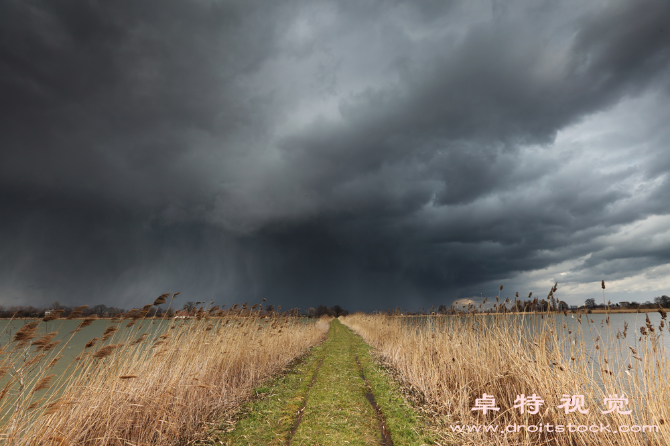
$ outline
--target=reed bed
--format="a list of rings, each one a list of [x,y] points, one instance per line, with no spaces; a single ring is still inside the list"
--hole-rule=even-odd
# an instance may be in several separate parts
[[[614,333],[608,324],[593,324],[587,315],[577,315],[572,325],[564,323],[570,319],[554,313],[527,315],[469,313],[415,318],[398,316],[356,314],[340,318],[342,322],[364,338],[394,372],[434,421],[434,426],[445,443],[471,445],[670,445],[670,371],[667,352],[663,348],[665,313],[659,309],[663,317],[660,326],[654,327],[649,321],[643,326]],[[613,431],[621,426],[657,425],[659,432],[569,432],[569,426],[599,426],[603,423]],[[632,410],[632,414],[600,413],[609,410],[603,399],[615,395],[627,397],[629,402],[623,409]],[[584,395],[586,414],[576,411],[566,414],[561,398]],[[520,414],[518,395],[534,395],[545,401],[536,414],[531,414],[536,408],[528,406]],[[499,411],[490,411],[484,416],[480,410],[472,410],[484,393],[493,396]],[[545,427],[542,432],[530,432],[524,428],[508,427],[517,425]],[[475,430],[472,426],[498,426],[496,433]],[[547,432],[546,425],[563,425],[565,432]],[[631,336],[635,338],[634,346],[630,345]],[[588,336],[593,342],[585,342]]]
[[[0,443],[11,445],[169,445],[187,442],[202,432],[206,423],[231,415],[254,386],[282,369],[324,338],[329,325],[327,320],[308,323],[292,314],[265,315],[245,305],[228,311],[201,307],[191,319],[150,319],[146,317],[150,305],[134,310],[115,320],[98,336],[90,340],[84,349],[59,377],[49,373],[63,355],[68,338],[53,346],[56,333],[37,335],[41,322],[37,321],[25,325],[0,352],[0,371],[4,376],[0,390]],[[76,331],[93,322],[92,317],[81,321]],[[164,304],[165,295],[155,301]]]

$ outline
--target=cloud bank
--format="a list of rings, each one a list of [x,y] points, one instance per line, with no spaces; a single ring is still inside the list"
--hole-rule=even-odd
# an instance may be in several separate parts
[[[166,291],[181,291],[187,300],[259,301],[263,298],[285,307],[339,304],[348,309],[418,308],[496,292],[501,282],[509,292],[547,291],[556,280],[567,291],[560,298],[577,303],[598,290],[599,280],[618,281],[621,300],[646,300],[668,292],[667,267],[670,257],[667,204],[670,200],[670,81],[670,5],[657,0],[576,2],[523,2],[243,2],[4,2],[0,7],[0,215],[0,305],[47,302],[141,304]]]

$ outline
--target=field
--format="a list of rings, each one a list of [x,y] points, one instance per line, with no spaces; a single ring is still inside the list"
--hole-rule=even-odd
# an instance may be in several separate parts
[[[245,306],[224,312],[215,308],[201,308],[192,320],[153,320],[145,317],[151,305],[130,312],[122,319],[110,321],[104,330],[86,343],[77,356],[57,375],[51,371],[66,355],[68,343],[83,329],[94,322],[93,318],[80,320],[75,330],[60,341],[54,341],[58,334],[56,330],[44,334],[43,325],[57,326],[58,320],[28,322],[11,336],[11,340],[2,346],[0,361],[1,384],[0,403],[2,444],[21,445],[36,444],[71,445],[170,445],[191,440],[209,422],[231,416],[256,385],[281,370],[322,340],[328,327],[327,321],[309,323],[288,314],[264,317]],[[154,325],[154,330],[147,331],[148,325]]]
[[[670,445],[669,417],[670,377],[667,352],[664,345],[665,313],[656,326],[647,317],[641,327],[614,331],[608,318],[598,325],[586,315],[577,315],[570,326],[561,315],[547,314],[531,316],[503,315],[464,315],[415,318],[358,314],[344,318],[343,322],[376,349],[381,359],[397,372],[397,376],[431,415],[433,427],[444,444],[539,445]],[[622,408],[611,411],[606,399],[625,396],[628,401],[621,401]],[[572,396],[582,396],[584,414],[573,403],[569,414],[558,406],[579,401]],[[531,404],[534,399],[544,400],[538,405]],[[484,412],[483,406],[499,408]],[[493,398],[485,402],[484,393]],[[564,426],[562,432],[556,430],[556,426]],[[584,425],[587,432],[579,432]],[[638,428],[647,432],[635,432]]]
[[[231,424],[221,423],[212,430],[205,444],[248,445],[411,445],[433,444],[434,436],[424,430],[425,423],[404,400],[399,387],[370,355],[370,347],[336,319],[331,322],[327,341],[314,349],[310,355],[288,373],[256,389],[257,396],[244,406],[236,423]]]
[[[268,315],[245,305],[226,311],[203,307],[190,319],[148,319],[149,304],[114,320],[77,319],[77,312],[68,320],[23,321],[5,325],[0,353],[0,439],[7,445],[171,445],[175,444],[282,445],[352,444],[367,445],[664,445],[669,444],[670,382],[665,313],[633,315],[493,314],[474,313],[418,317],[358,313],[338,318],[306,319],[288,313]]]

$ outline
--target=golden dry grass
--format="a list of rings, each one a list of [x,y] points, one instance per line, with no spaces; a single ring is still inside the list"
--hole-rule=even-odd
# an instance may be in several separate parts
[[[571,328],[550,314],[532,316],[506,315],[476,316],[472,314],[416,318],[358,314],[339,318],[376,349],[381,358],[393,368],[409,390],[423,400],[425,409],[433,415],[440,436],[449,444],[540,445],[670,445],[670,369],[660,336],[664,327],[642,326],[641,333],[611,333],[609,326],[594,326],[586,316],[575,316],[579,321]],[[659,432],[646,433],[568,432],[568,425],[597,425],[601,423],[615,427],[626,425],[658,425]],[[632,415],[602,414],[604,398],[610,395],[626,393]],[[535,395],[546,401],[537,414],[521,413],[514,405],[517,395]],[[510,425],[541,425],[566,425],[563,433],[500,432]],[[588,414],[568,413],[558,408],[564,395],[584,395]],[[472,409],[484,393],[493,395],[500,410],[486,415]],[[451,425],[499,425],[499,433],[453,432]],[[629,349],[626,341],[632,336],[636,338],[635,346]],[[587,336],[596,341],[590,349],[584,341]]]
[[[17,332],[0,357],[0,370],[6,374],[0,393],[0,443],[16,445],[51,444],[68,445],[169,445],[191,439],[203,430],[204,424],[233,412],[254,386],[283,368],[325,337],[329,321],[310,323],[288,314],[265,317],[245,306],[228,312],[204,308],[198,310],[196,318],[187,320],[161,320],[150,335],[137,335],[142,324],[153,324],[154,320],[146,318],[146,308],[127,315],[132,322],[119,320],[98,339],[88,343],[63,375],[57,377],[49,373],[67,343],[61,346],[59,351],[43,352],[53,337],[49,334],[35,340],[37,324],[29,324]],[[93,321],[87,318],[80,324],[82,328]],[[164,303],[160,297],[155,302]]]

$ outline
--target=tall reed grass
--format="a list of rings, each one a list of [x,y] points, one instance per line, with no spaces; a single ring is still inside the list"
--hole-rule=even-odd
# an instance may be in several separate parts
[[[205,423],[230,415],[256,384],[279,371],[325,337],[329,321],[308,323],[292,314],[261,315],[260,310],[246,305],[226,311],[201,307],[192,319],[150,319],[146,317],[151,305],[130,311],[123,317],[112,321],[103,333],[89,341],[84,349],[59,377],[49,372],[62,359],[69,337],[58,345],[54,340],[55,331],[38,337],[39,321],[30,322],[16,332],[9,343],[0,350],[0,383],[0,443],[11,445],[171,445],[191,439],[202,431]],[[82,319],[75,332],[92,323],[94,318]],[[157,305],[166,302],[164,295],[155,301]],[[156,324],[148,332],[147,324]]]
[[[670,445],[670,370],[662,339],[666,316],[661,310],[663,318],[659,327],[648,322],[637,330],[613,333],[608,322],[600,328],[585,316],[577,315],[577,321],[571,327],[562,316],[550,313],[529,316],[506,314],[481,315],[475,313],[416,318],[387,315],[354,314],[340,319],[372,346],[428,411],[444,441],[450,444],[482,445]],[[600,422],[614,430],[623,425],[657,425],[660,431],[643,433],[569,432],[568,425],[600,426]],[[625,394],[630,403],[623,408],[632,411],[628,416],[614,412],[605,414],[604,398]],[[519,395],[534,395],[545,401],[536,415],[513,407]],[[583,394],[588,413],[573,412],[566,415],[561,398]],[[565,432],[529,432],[523,428],[518,432],[505,432],[510,425],[539,426],[564,425]],[[499,411],[488,411],[486,416],[473,408],[484,393],[493,396]],[[458,431],[457,426],[498,425],[498,433]],[[626,339],[635,336],[635,345],[630,347]]]

